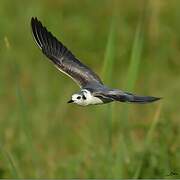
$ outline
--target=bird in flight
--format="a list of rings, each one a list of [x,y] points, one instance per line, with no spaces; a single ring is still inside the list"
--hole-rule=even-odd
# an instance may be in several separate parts
[[[83,106],[108,103],[115,101],[135,103],[139,103],[143,104],[153,102],[158,100],[161,98],[149,96],[138,96],[134,94],[122,91],[123,90],[114,89],[110,88],[103,84],[103,83],[99,76],[88,67],[78,60],[71,52],[71,51],[66,48],[51,32],[47,30],[37,18],[32,18],[31,21],[32,34],[36,43],[41,50],[50,60],[55,66],[59,70],[64,73],[75,81],[81,88],[80,92],[73,94],[68,102],[69,103],[74,103]]]

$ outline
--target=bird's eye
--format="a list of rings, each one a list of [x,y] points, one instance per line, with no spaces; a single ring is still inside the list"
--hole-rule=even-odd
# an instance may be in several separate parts
[[[81,99],[81,96],[78,96],[77,99]]]

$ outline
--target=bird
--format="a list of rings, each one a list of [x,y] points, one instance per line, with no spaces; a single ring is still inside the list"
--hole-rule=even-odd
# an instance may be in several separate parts
[[[131,93],[127,92],[117,89],[110,88],[104,84],[98,75],[87,66],[80,61],[74,54],[45,27],[37,17],[31,17],[31,28],[33,37],[37,45],[41,50],[44,55],[52,62],[57,69],[71,78],[75,83],[79,85],[80,91],[72,95],[70,100],[66,103],[73,103],[82,106],[95,105],[100,104],[104,104],[109,103],[115,101],[122,102],[137,103],[141,104],[150,103],[161,99],[160,97],[146,96],[141,96]]]

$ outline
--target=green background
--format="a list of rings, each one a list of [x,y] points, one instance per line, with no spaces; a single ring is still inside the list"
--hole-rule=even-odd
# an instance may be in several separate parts
[[[61,0],[28,0],[1,0],[0,5],[0,178],[178,178],[180,173],[179,133],[180,105],[180,0],[174,0]],[[79,91],[78,86],[70,79],[64,75],[59,73],[35,45],[31,34],[30,21],[32,16],[38,17],[49,30],[54,34],[82,61],[99,74],[107,85],[142,95],[149,95],[163,97],[159,102],[146,105],[126,104],[116,102],[108,105],[83,107],[66,103],[74,92]]]

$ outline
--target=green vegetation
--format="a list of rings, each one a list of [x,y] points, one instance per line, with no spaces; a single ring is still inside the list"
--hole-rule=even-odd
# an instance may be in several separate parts
[[[130,0],[83,0],[70,1],[63,0],[55,1],[49,0],[39,1],[35,0],[29,1],[14,0],[14,3],[6,0],[1,0],[0,13],[0,121],[0,178],[176,178],[180,177],[180,154],[178,150],[180,139],[179,133],[180,71],[180,29],[179,14],[180,0],[151,0],[147,1],[139,0],[134,1]],[[37,16],[75,55],[99,74],[107,85],[143,95],[161,96],[162,100],[156,103],[145,105],[115,103],[98,106],[80,107],[76,105],[70,105],[66,103],[73,92],[78,91],[78,87],[68,77],[59,73],[35,45],[32,38],[30,28],[30,20],[32,16]]]

